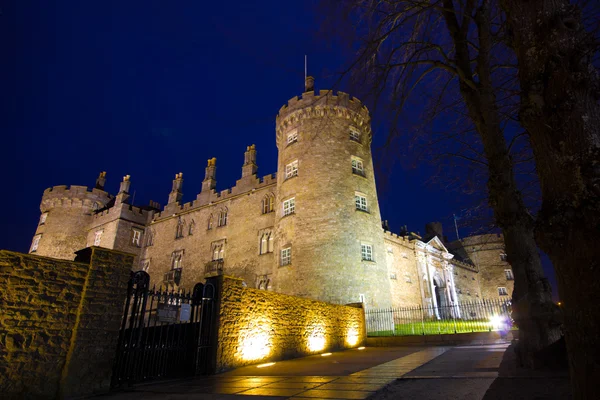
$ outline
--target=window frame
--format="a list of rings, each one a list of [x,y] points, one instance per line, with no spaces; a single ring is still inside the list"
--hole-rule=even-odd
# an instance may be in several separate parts
[[[498,287],[498,295],[501,296],[508,296],[508,291],[506,287]]]
[[[504,272],[505,276],[507,281],[514,281],[514,274],[512,270],[513,269],[505,269]]]
[[[131,236],[131,240],[130,245],[134,246],[135,247],[141,247],[143,230],[136,228],[132,227],[131,230],[132,231]]]
[[[182,249],[180,250],[175,250],[172,252],[171,261],[171,270],[183,269],[183,260],[184,250]]]
[[[361,132],[356,128],[352,126],[350,126],[349,129],[349,139],[358,143],[361,143]]]
[[[294,130],[289,131],[286,136],[286,144],[289,145],[297,142],[298,140],[298,130],[296,129],[292,129]],[[292,138],[291,140],[289,139]]]
[[[42,235],[43,234],[37,234],[39,235],[35,235],[32,241],[32,243],[30,247],[30,253],[32,253],[36,252],[39,247],[39,243],[41,239]]]
[[[228,209],[226,208],[224,208],[219,211],[217,227],[220,227],[227,226],[228,220]]]
[[[274,211],[274,195],[270,194],[268,194],[263,197],[262,208],[262,214],[266,214],[270,213]]]
[[[352,172],[354,175],[365,176],[364,160],[356,156],[352,156],[351,159]]]
[[[103,228],[102,230],[98,230],[94,232],[94,239],[93,246],[100,246],[103,233]]]
[[[365,194],[359,192],[355,192],[355,208],[356,210],[365,212],[369,212],[368,204],[368,200]],[[364,203],[363,205],[363,201],[364,199]]]
[[[291,265],[292,259],[292,250],[291,246],[290,246],[280,250],[280,266],[286,266]]]
[[[368,261],[373,262],[374,260],[373,249],[373,245],[368,243],[361,243],[361,260],[364,261]]]
[[[287,180],[298,176],[298,161],[297,159],[285,165],[285,180]]]
[[[295,214],[295,197],[292,197],[282,202],[282,213],[284,217],[290,215]]]
[[[40,219],[38,225],[44,225],[47,219],[48,213],[49,212],[45,212],[41,214]]]

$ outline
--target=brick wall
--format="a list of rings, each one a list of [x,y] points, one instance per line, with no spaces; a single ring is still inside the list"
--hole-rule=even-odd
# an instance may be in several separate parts
[[[55,398],[59,396],[71,397],[108,389],[124,299],[132,261],[132,255],[94,247],[78,252],[77,261],[67,261],[0,250],[0,398]]]
[[[364,315],[362,305],[353,306],[337,305],[261,290],[244,287],[241,279],[221,275],[218,279],[220,290],[220,297],[218,331],[218,345],[216,357],[217,372],[250,364],[273,361],[359,346],[363,344],[366,338]]]

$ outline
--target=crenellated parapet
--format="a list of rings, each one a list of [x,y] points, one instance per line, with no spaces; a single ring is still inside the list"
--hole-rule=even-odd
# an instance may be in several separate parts
[[[141,208],[124,203],[120,203],[112,207],[108,208],[96,213],[92,217],[92,225],[97,226],[118,219],[123,219],[140,224],[146,224],[151,218],[155,211]]]
[[[60,185],[46,189],[43,194],[40,209],[42,213],[46,212],[51,209],[56,207],[71,208],[88,208],[91,210],[101,209],[113,199],[113,196],[103,190],[95,188],[90,189],[85,186],[81,186],[73,185],[69,187],[65,185]]]
[[[330,90],[321,90],[317,96],[313,91],[303,93],[300,97],[296,96],[290,99],[287,104],[280,109],[276,119],[277,133],[278,142],[282,135],[287,131],[307,119],[334,117],[348,120],[352,124],[363,132],[370,139],[372,135],[370,124],[370,116],[367,107],[363,105],[361,101],[343,92],[339,92],[335,93]]]
[[[394,243],[413,249],[415,248],[415,240],[408,236],[404,236],[393,233],[390,231],[384,230],[384,240],[388,240]]]

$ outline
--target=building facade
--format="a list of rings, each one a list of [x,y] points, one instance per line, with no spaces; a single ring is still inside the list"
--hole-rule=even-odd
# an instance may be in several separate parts
[[[428,224],[424,237],[406,231],[395,235],[382,227],[370,146],[372,135],[369,111],[360,101],[342,92],[314,91],[314,81],[309,76],[303,96],[291,98],[280,110],[276,119],[277,172],[261,178],[257,176],[257,152],[254,145],[246,147],[240,180],[230,189],[216,192],[216,158],[208,160],[201,191],[192,202],[182,204],[183,173],[176,174],[166,205],[133,206],[130,200],[130,176],[125,176],[115,197],[104,190],[106,174],[101,172],[94,188],[58,186],[45,190],[40,207],[42,213],[30,251],[55,258],[73,259],[75,251],[88,246],[98,246],[134,253],[137,267],[148,272],[154,284],[189,289],[209,275],[224,274],[241,277],[247,286],[336,303],[364,302],[368,307],[443,306],[478,298],[509,298],[512,294],[512,272],[505,260],[502,236],[482,235],[446,244],[439,223]]]

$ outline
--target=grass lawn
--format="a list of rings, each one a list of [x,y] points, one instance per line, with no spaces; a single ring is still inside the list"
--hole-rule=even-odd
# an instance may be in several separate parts
[[[462,320],[451,321],[444,320],[442,321],[431,321],[415,322],[396,324],[394,331],[390,330],[385,330],[372,332],[368,332],[368,336],[394,336],[417,335],[452,334],[456,333],[485,332],[493,330],[497,330],[498,326],[494,326],[487,320],[470,320],[466,321]],[[518,329],[513,326],[512,329]]]

